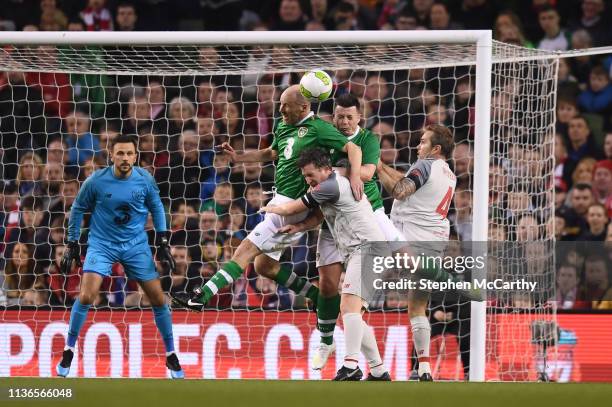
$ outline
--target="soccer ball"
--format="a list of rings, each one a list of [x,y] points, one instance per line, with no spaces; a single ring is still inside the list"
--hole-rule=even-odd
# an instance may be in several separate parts
[[[333,89],[333,82],[331,77],[323,70],[316,70],[312,71],[306,72],[300,81],[300,91],[302,95],[308,99],[321,102],[329,98]]]

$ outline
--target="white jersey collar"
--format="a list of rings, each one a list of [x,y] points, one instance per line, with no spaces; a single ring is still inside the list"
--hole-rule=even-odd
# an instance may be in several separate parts
[[[297,126],[302,125],[305,121],[314,116],[314,112],[312,111],[310,111],[305,118],[304,118],[295,125]]]
[[[352,134],[354,135],[352,135],[347,138],[349,141],[356,137],[359,133],[361,130],[361,129],[358,125],[356,129],[356,131]]]

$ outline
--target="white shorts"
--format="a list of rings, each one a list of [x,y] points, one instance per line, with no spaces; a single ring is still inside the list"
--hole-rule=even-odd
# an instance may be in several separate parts
[[[339,262],[343,264],[344,260],[337,248],[330,230],[328,229],[320,229],[317,245],[316,264],[317,268]],[[404,237],[401,232],[397,229],[386,215],[383,208],[378,208],[374,213],[378,225],[385,237],[386,241],[405,241]]]
[[[349,255],[346,265],[344,280],[342,286],[342,294],[352,294],[360,297],[363,299],[362,293],[361,264],[361,250],[357,249]]]
[[[310,211],[306,210],[304,212],[286,217],[271,213],[266,213],[263,221],[258,224],[246,237],[265,254],[269,257],[278,261],[280,258],[284,249],[298,242],[305,233],[290,234],[278,233],[278,229],[286,225],[297,223],[305,219]],[[279,205],[294,200],[285,196],[277,194],[267,205]]]

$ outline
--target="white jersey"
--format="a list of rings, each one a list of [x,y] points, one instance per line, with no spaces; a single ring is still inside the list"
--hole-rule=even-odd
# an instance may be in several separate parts
[[[385,237],[378,225],[372,208],[365,194],[359,202],[354,199],[350,184],[347,178],[336,173],[332,172],[329,178],[302,197],[302,201],[310,208],[319,206],[327,222],[340,254],[345,259],[367,242],[385,241]]]
[[[416,185],[416,192],[404,200],[394,200],[391,212],[391,219],[395,225],[405,236],[408,241],[432,241],[447,240],[450,232],[450,226],[447,216],[454,194],[456,183],[456,177],[444,159],[418,159],[410,168],[406,174],[407,178],[411,179]]]

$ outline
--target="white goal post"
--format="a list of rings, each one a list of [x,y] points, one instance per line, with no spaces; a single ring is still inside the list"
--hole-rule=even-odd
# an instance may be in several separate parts
[[[80,46],[144,47],[203,46],[225,46],[284,45],[298,48],[336,46],[400,46],[407,44],[426,47],[431,45],[442,56],[447,46],[452,56],[447,60],[435,57],[419,62],[417,56],[410,56],[410,49],[406,48],[406,60],[398,53],[386,57],[384,50],[367,61],[367,69],[405,69],[415,66],[419,68],[451,67],[459,65],[468,65],[475,68],[475,83],[473,165],[473,181],[472,242],[487,242],[490,221],[489,202],[489,175],[492,116],[492,95],[493,65],[506,59],[511,62],[553,57],[516,47],[495,43],[490,30],[461,30],[457,31],[375,31],[253,32],[25,32],[0,32],[0,46],[10,45],[15,47],[44,45],[73,47],[76,53]],[[184,64],[180,59],[175,65],[171,57],[161,60],[159,71],[151,70],[147,64],[142,66],[142,73],[133,67],[126,68],[116,65],[98,68],[64,61],[62,66],[46,65],[44,60],[29,68],[27,51],[19,54],[0,50],[0,71],[18,67],[22,70],[53,72],[66,72],[147,75],[210,75],[239,72],[240,68],[213,70],[193,64]],[[470,360],[469,381],[484,381],[487,358],[487,302],[471,302]],[[311,66],[291,66],[280,69],[290,72],[309,69],[326,64],[321,60],[314,60]],[[460,45],[473,52],[463,52],[454,45]],[[556,89],[553,85],[550,91],[554,93]],[[380,65],[375,61],[380,56]]]

